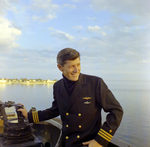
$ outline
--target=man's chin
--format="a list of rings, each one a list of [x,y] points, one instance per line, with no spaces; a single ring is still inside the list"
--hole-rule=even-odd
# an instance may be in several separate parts
[[[73,81],[77,81],[79,77],[80,76],[75,76],[77,77],[71,77],[70,80]]]

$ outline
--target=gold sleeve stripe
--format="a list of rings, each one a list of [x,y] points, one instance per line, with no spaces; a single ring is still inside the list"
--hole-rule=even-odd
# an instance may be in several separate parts
[[[99,135],[103,138],[109,142],[110,142],[110,139],[109,139],[102,135],[103,134],[98,133],[98,135]]]
[[[39,122],[38,113],[38,111],[34,111],[33,114],[33,121],[35,122]]]
[[[107,136],[107,135],[102,132],[99,132],[99,134],[101,137],[102,135],[104,139],[104,137],[107,138],[109,140],[111,140],[111,138]]]
[[[36,112],[34,112],[36,111],[32,112],[33,122],[36,122]]]
[[[113,136],[104,130],[102,129],[101,128],[99,132],[103,132],[104,133],[108,136],[112,138]]]
[[[38,111],[33,111],[32,113],[33,121],[34,123],[39,122],[38,113]]]
[[[99,133],[98,131],[98,135],[99,135],[105,139],[106,140],[110,142],[110,140],[111,140],[113,136],[105,131],[106,130],[100,129]]]

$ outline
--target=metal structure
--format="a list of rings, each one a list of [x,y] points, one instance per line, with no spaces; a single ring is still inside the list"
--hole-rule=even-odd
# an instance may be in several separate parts
[[[14,102],[10,101],[4,103],[0,101],[0,117],[4,122],[3,121],[4,129],[3,134],[1,136],[1,145],[0,147],[13,145],[15,144],[19,144],[27,142],[30,142],[32,144],[40,144],[40,143],[33,134],[32,128],[27,119],[25,119],[20,111],[17,111],[18,109],[23,108],[23,105],[15,104]],[[7,116],[5,111],[5,107],[12,107],[12,106],[16,108],[17,117],[12,119],[7,119]]]

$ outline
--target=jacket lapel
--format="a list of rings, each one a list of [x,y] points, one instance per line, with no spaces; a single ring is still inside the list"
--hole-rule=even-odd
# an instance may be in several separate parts
[[[63,79],[60,86],[60,90],[61,94],[60,96],[61,106],[61,111],[62,109],[65,114],[66,112],[66,111],[68,103],[67,103],[70,98],[70,97],[65,87]]]
[[[64,81],[62,80],[60,89],[64,99],[66,100],[67,99],[70,97],[65,87]]]
[[[85,82],[85,81],[82,74],[80,74],[79,79],[76,84],[71,96],[68,101],[67,104],[67,109],[66,110],[68,111],[74,103],[79,97],[82,91],[83,86]]]

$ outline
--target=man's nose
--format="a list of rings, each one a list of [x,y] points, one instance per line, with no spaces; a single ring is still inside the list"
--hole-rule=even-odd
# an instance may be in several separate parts
[[[74,72],[77,72],[78,70],[77,66],[74,67]]]

